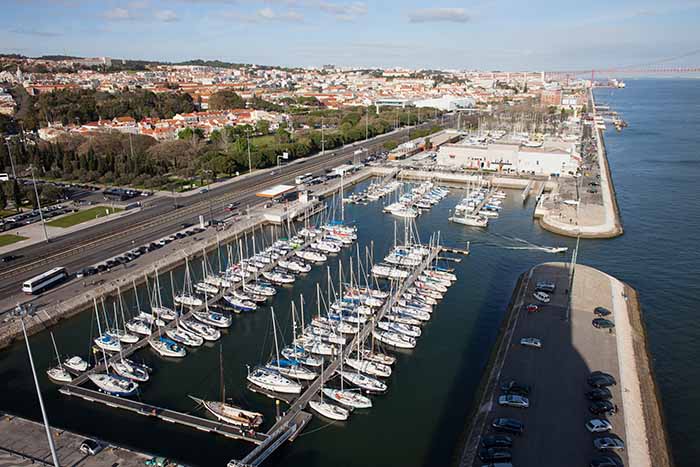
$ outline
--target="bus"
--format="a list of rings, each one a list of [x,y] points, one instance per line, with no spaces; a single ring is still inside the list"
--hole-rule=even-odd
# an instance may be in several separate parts
[[[68,273],[64,267],[56,267],[44,273],[25,281],[22,286],[22,291],[28,294],[37,294],[48,288],[61,282],[68,277]]]
[[[0,173],[0,181],[9,181],[11,178],[9,174],[7,173]]]
[[[306,174],[298,176],[295,179],[295,184],[297,185],[301,185],[306,183],[312,179],[314,174],[310,173],[306,173]]]

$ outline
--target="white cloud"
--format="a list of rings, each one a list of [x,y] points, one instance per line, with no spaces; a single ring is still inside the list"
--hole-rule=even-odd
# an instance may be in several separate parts
[[[427,8],[425,9],[419,9],[409,13],[409,21],[413,23],[442,22],[451,22],[464,23],[470,21],[471,17],[464,8]]]
[[[305,21],[303,15],[296,11],[291,10],[283,12],[276,11],[269,7],[265,7],[256,11],[255,14],[249,15],[244,14],[234,11],[228,11],[221,14],[224,17],[231,20],[248,23],[275,22],[284,22],[297,23]]]
[[[120,21],[131,20],[135,19],[135,15],[128,9],[119,7],[115,7],[105,12],[104,15],[105,18],[111,21]]]
[[[179,20],[178,15],[172,10],[167,9],[165,10],[161,10],[155,11],[154,15],[159,21],[166,22],[175,22]]]

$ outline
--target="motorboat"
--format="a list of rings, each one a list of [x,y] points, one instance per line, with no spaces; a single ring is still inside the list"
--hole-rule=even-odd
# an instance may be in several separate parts
[[[88,362],[79,356],[73,356],[63,361],[63,365],[69,369],[75,371],[79,373],[85,372],[88,368]]]
[[[461,216],[453,216],[449,217],[449,221],[460,224],[469,226],[478,227],[487,227],[488,223],[488,218],[481,215],[467,214]]]
[[[71,374],[61,365],[59,365],[48,369],[46,372],[50,380],[57,383],[68,383],[72,382],[73,378]]]

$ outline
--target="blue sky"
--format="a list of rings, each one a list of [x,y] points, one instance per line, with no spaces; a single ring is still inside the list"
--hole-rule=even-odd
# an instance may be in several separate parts
[[[667,64],[694,65],[700,61],[700,0],[651,0],[631,1],[491,0],[460,2],[401,0],[367,1],[309,0],[3,0],[0,18],[0,52],[29,55],[58,54],[178,61],[192,58],[215,59],[251,63],[311,66],[329,63],[352,66],[394,66],[494,70],[546,69],[557,70],[599,68],[647,63],[691,53]]]

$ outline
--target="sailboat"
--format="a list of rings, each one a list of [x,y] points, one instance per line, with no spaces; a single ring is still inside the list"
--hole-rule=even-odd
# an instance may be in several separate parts
[[[357,390],[344,389],[343,385],[344,379],[340,378],[340,389],[323,387],[321,391],[326,396],[344,406],[352,408],[364,409],[372,407],[372,402],[370,398],[362,394]],[[343,359],[341,359],[341,365],[340,370],[343,371]],[[341,347],[341,354],[343,353]]]
[[[58,352],[53,333],[50,333],[56,356],[58,365],[50,368],[46,371],[49,378],[53,381],[59,383],[68,383],[72,382],[72,377],[70,373],[66,370],[61,362],[60,356]]]
[[[276,358],[271,360],[266,366],[267,369],[273,370],[287,377],[298,380],[310,381],[315,379],[317,375],[315,372],[301,365],[299,361],[287,358],[281,359],[279,355],[279,351],[276,333],[276,328],[274,310],[272,310],[272,320],[275,346]]]
[[[102,353],[104,360],[104,373],[98,372],[92,373],[88,375],[88,378],[97,386],[99,390],[117,396],[129,396],[135,393],[139,386],[136,382],[122,376],[110,373],[109,370],[110,366],[107,360],[106,354],[103,349]],[[99,327],[99,319],[98,321],[98,329]],[[101,329],[97,330],[101,333]]]
[[[208,411],[220,421],[248,429],[256,429],[263,423],[263,415],[259,413],[245,410],[239,407],[230,404],[226,402],[224,381],[222,349],[220,345],[220,353],[219,357],[220,363],[220,379],[221,401],[205,400],[192,396],[189,397],[203,406]]]
[[[155,271],[153,295],[151,295],[152,301],[151,306],[151,310],[153,314],[164,320],[171,321],[177,317],[177,313],[172,309],[163,305],[162,300],[158,269],[156,267]],[[148,286],[148,279],[146,276],[146,283]]]
[[[283,376],[272,368],[262,367],[256,367],[253,371],[248,373],[247,379],[251,384],[270,391],[282,393],[299,394],[303,386]],[[274,313],[274,309],[271,307],[273,330],[277,360],[279,360],[279,353],[276,333]]]
[[[160,356],[167,357],[174,357],[181,358],[186,356],[186,349],[172,340],[162,336],[152,338],[148,340],[149,344]]]
[[[185,274],[183,290],[179,293],[174,296],[174,301],[182,305],[192,307],[198,307],[203,305],[203,300],[195,296],[192,291],[192,286],[188,259],[186,256],[185,261]]]
[[[339,421],[346,421],[349,417],[350,411],[342,407],[328,402],[324,400],[324,393],[321,386],[320,397],[318,400],[309,400],[309,406],[310,408],[321,415],[329,419]],[[321,379],[323,382],[323,366],[321,372]]]
[[[97,320],[98,330],[99,335],[94,339],[94,343],[101,349],[105,351],[114,352],[118,352],[122,349],[119,339],[107,333],[103,334],[101,328],[98,308],[96,299],[93,299],[96,319]]]

